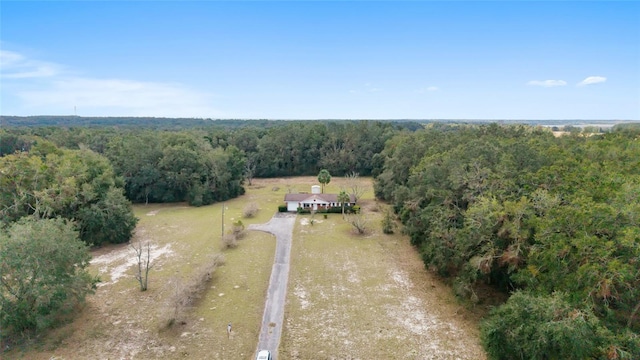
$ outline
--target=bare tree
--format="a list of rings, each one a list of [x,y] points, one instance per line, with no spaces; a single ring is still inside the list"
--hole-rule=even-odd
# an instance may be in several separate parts
[[[247,181],[249,186],[253,185],[252,184],[252,182],[255,172],[256,168],[256,164],[255,159],[251,158],[253,157],[248,157],[245,163],[244,171],[244,175]]]
[[[137,245],[134,241],[130,245],[133,250],[134,250],[137,261],[137,268],[135,276],[136,280],[139,282],[141,291],[146,291],[148,287],[148,278],[149,272],[153,265],[150,253],[151,253],[151,244],[147,241],[144,245],[141,240],[138,240]]]
[[[353,196],[355,203],[363,196],[366,191],[368,191],[368,187],[361,184],[359,180],[359,173],[355,172],[351,172],[345,176],[349,190],[349,195]]]
[[[352,215],[348,215],[347,220],[353,227],[359,235],[363,235],[367,233],[369,229],[368,227],[368,223],[365,217],[361,214],[350,214]]]

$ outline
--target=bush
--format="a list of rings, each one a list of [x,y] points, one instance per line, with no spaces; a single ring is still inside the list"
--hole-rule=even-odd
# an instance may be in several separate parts
[[[388,234],[393,234],[395,229],[395,224],[393,220],[393,218],[390,211],[386,209],[385,214],[385,215],[382,221],[382,227],[383,233]]]
[[[287,212],[288,210],[287,205],[279,205],[278,208],[278,212]]]
[[[297,208],[297,213],[300,214],[310,214],[311,212],[311,210],[309,209],[307,209],[300,207]]]
[[[353,214],[348,216],[348,221],[353,227],[357,234],[362,235],[366,234],[369,230],[368,227],[368,223],[366,219],[360,214]]]
[[[243,236],[244,238],[244,231],[245,227],[242,221],[240,220],[236,221],[238,222],[233,223],[232,232],[234,236],[238,239],[241,239]]]
[[[330,207],[332,208],[327,209],[327,213],[334,213],[341,214],[342,212],[342,207]],[[345,206],[345,213],[352,213],[352,207],[349,206]]]
[[[229,233],[224,235],[222,239],[223,247],[224,248],[228,249],[232,248],[236,248],[238,245],[238,240],[235,234],[233,233]]]
[[[602,340],[598,335],[603,329],[599,321],[590,310],[577,309],[568,303],[565,295],[558,293],[548,296],[535,296],[519,290],[511,296],[507,303],[493,310],[488,318],[482,323],[481,330],[482,340],[490,358],[502,360],[515,359],[581,359],[596,358],[598,347]]]
[[[251,218],[255,216],[258,213],[259,209],[257,203],[253,202],[247,204],[244,209],[243,212],[243,216],[246,218]]]
[[[224,256],[217,254],[211,257],[190,276],[187,280],[175,279],[172,283],[174,288],[168,304],[169,309],[167,321],[167,325],[171,326],[178,322],[184,322],[185,314],[188,308],[192,306],[205,290],[206,290],[214,272],[217,268],[225,262]]]

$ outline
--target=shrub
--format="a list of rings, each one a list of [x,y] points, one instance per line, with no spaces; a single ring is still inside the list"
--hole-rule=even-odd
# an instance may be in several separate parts
[[[238,245],[238,240],[235,234],[233,233],[229,233],[224,235],[222,239],[223,247],[224,248],[228,249],[232,248],[236,248]]]
[[[254,202],[250,202],[252,203],[247,204],[244,209],[243,212],[243,216],[246,218],[251,218],[255,216],[258,212],[259,211],[258,204]]]
[[[342,213],[342,208],[338,206],[339,207],[331,207],[327,209],[327,213],[335,213],[339,214]],[[345,213],[351,213],[353,212],[352,207],[349,206],[345,206]]]
[[[360,214],[353,214],[348,216],[347,220],[353,227],[357,234],[362,235],[366,234],[368,231],[368,223],[366,219]]]
[[[244,231],[245,227],[242,221],[240,220],[236,221],[238,222],[233,223],[232,232],[234,236],[238,239],[241,239],[244,235]]]
[[[184,323],[185,314],[189,307],[191,307],[208,287],[208,285],[212,278],[213,274],[217,268],[225,262],[224,255],[217,254],[212,256],[190,276],[187,280],[175,279],[172,283],[174,290],[169,300],[168,305],[169,311],[166,325],[171,326],[178,322]]]
[[[394,233],[395,225],[390,211],[386,209],[384,218],[382,220],[382,227],[383,233],[388,234],[392,234]]]
[[[297,213],[300,214],[310,214],[311,212],[311,210],[309,209],[307,209],[300,207],[297,208]]]
[[[287,205],[279,205],[278,208],[278,212],[287,212],[288,210]]]

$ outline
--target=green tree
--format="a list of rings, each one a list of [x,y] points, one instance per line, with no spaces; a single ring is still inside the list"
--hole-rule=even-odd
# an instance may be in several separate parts
[[[383,233],[388,234],[392,234],[394,233],[395,223],[393,219],[391,211],[389,209],[385,209],[384,213],[385,213],[383,218],[381,222],[382,223],[382,227]]]
[[[117,174],[125,180],[125,191],[127,198],[134,202],[142,202],[147,203],[160,201],[167,188],[165,179],[159,165],[163,155],[162,147],[163,143],[159,133],[146,131],[124,134],[111,138],[107,146],[106,155],[110,160]]]
[[[98,280],[86,271],[90,258],[87,246],[81,242],[72,224],[61,219],[45,219],[25,218],[11,225],[6,232],[0,232],[0,326],[3,330],[0,336],[5,337],[15,336],[31,331],[40,331],[54,325],[61,315],[71,312],[76,304],[81,303],[87,294],[92,293]]]
[[[342,191],[338,194],[337,199],[340,202],[342,210],[342,216],[344,220],[344,216],[345,204],[346,203],[350,202],[350,196],[344,191]]]
[[[318,175],[318,180],[322,185],[322,193],[324,193],[324,189],[326,184],[328,184],[331,180],[331,176],[328,170],[325,169],[321,169]]]
[[[603,330],[598,320],[592,312],[573,307],[562,293],[555,293],[550,296],[533,296],[524,292],[517,292],[510,297],[506,304],[494,310],[489,317],[482,325],[482,338],[490,358],[498,360],[523,359],[573,359],[578,360],[596,358],[598,354],[598,349],[603,340],[600,334]]]
[[[121,243],[129,240],[137,222],[129,203],[122,193],[122,180],[116,176],[108,159],[88,149],[76,150],[60,150],[50,143],[46,142],[37,144],[31,154],[19,153],[0,158],[0,170],[3,174],[0,178],[0,221],[6,223],[15,221],[23,217],[32,215],[41,218],[49,218],[60,217],[71,220],[75,220],[82,240],[88,244],[99,245],[104,242]]]

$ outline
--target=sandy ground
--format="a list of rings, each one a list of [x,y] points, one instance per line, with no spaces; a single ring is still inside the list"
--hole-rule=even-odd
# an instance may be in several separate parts
[[[419,256],[406,240],[379,241],[375,233],[363,239],[371,244],[359,252],[349,252],[346,247],[319,259],[314,251],[295,246],[295,237],[292,256],[302,256],[290,266],[299,266],[297,275],[289,280],[283,333],[278,360],[305,359],[485,359],[477,334],[477,317],[456,302],[449,288],[425,271]],[[93,251],[92,267],[100,274],[103,281],[95,295],[89,296],[85,307],[73,322],[50,332],[42,343],[26,352],[15,351],[2,354],[2,359],[177,359],[191,358],[206,359],[251,359],[254,355],[248,351],[229,356],[229,344],[241,338],[234,339],[239,328],[231,334],[230,342],[212,342],[216,337],[208,322],[198,315],[203,312],[223,313],[223,307],[224,292],[246,290],[245,285],[214,283],[190,323],[176,331],[163,332],[158,325],[159,310],[167,301],[169,284],[159,284],[148,292],[140,293],[133,278],[135,263],[132,249],[127,245],[114,245]],[[189,245],[178,224],[168,222],[159,228],[138,228],[136,238],[144,241],[152,238],[155,231],[170,232],[175,240],[151,247],[155,263],[154,271],[160,271],[178,261],[189,262],[181,255]],[[283,194],[291,188],[306,190],[309,184],[317,183],[314,178],[256,180],[258,186],[272,191],[277,186]],[[332,223],[317,216],[312,227],[307,217],[298,217],[297,236],[305,236]],[[327,265],[306,272],[306,260]],[[142,215],[157,219],[159,210],[154,210]],[[330,285],[317,280],[322,277],[332,277]],[[259,342],[257,337],[248,339],[250,348]],[[313,357],[307,351],[315,351]]]
[[[424,270],[424,265],[412,247],[405,242],[379,242],[376,233],[360,240],[370,242],[352,254],[342,248],[330,250],[312,245],[314,238],[294,240],[294,251],[299,259],[292,261],[292,269],[298,267],[290,279],[290,300],[287,304],[287,323],[283,340],[282,359],[308,359],[315,352],[320,359],[368,359],[377,357],[387,359],[485,359],[486,355],[480,345],[477,328],[477,317],[456,302],[450,289]],[[299,232],[309,234],[323,226],[318,223],[312,226],[307,218],[298,218]],[[304,265],[313,262],[308,271]]]

